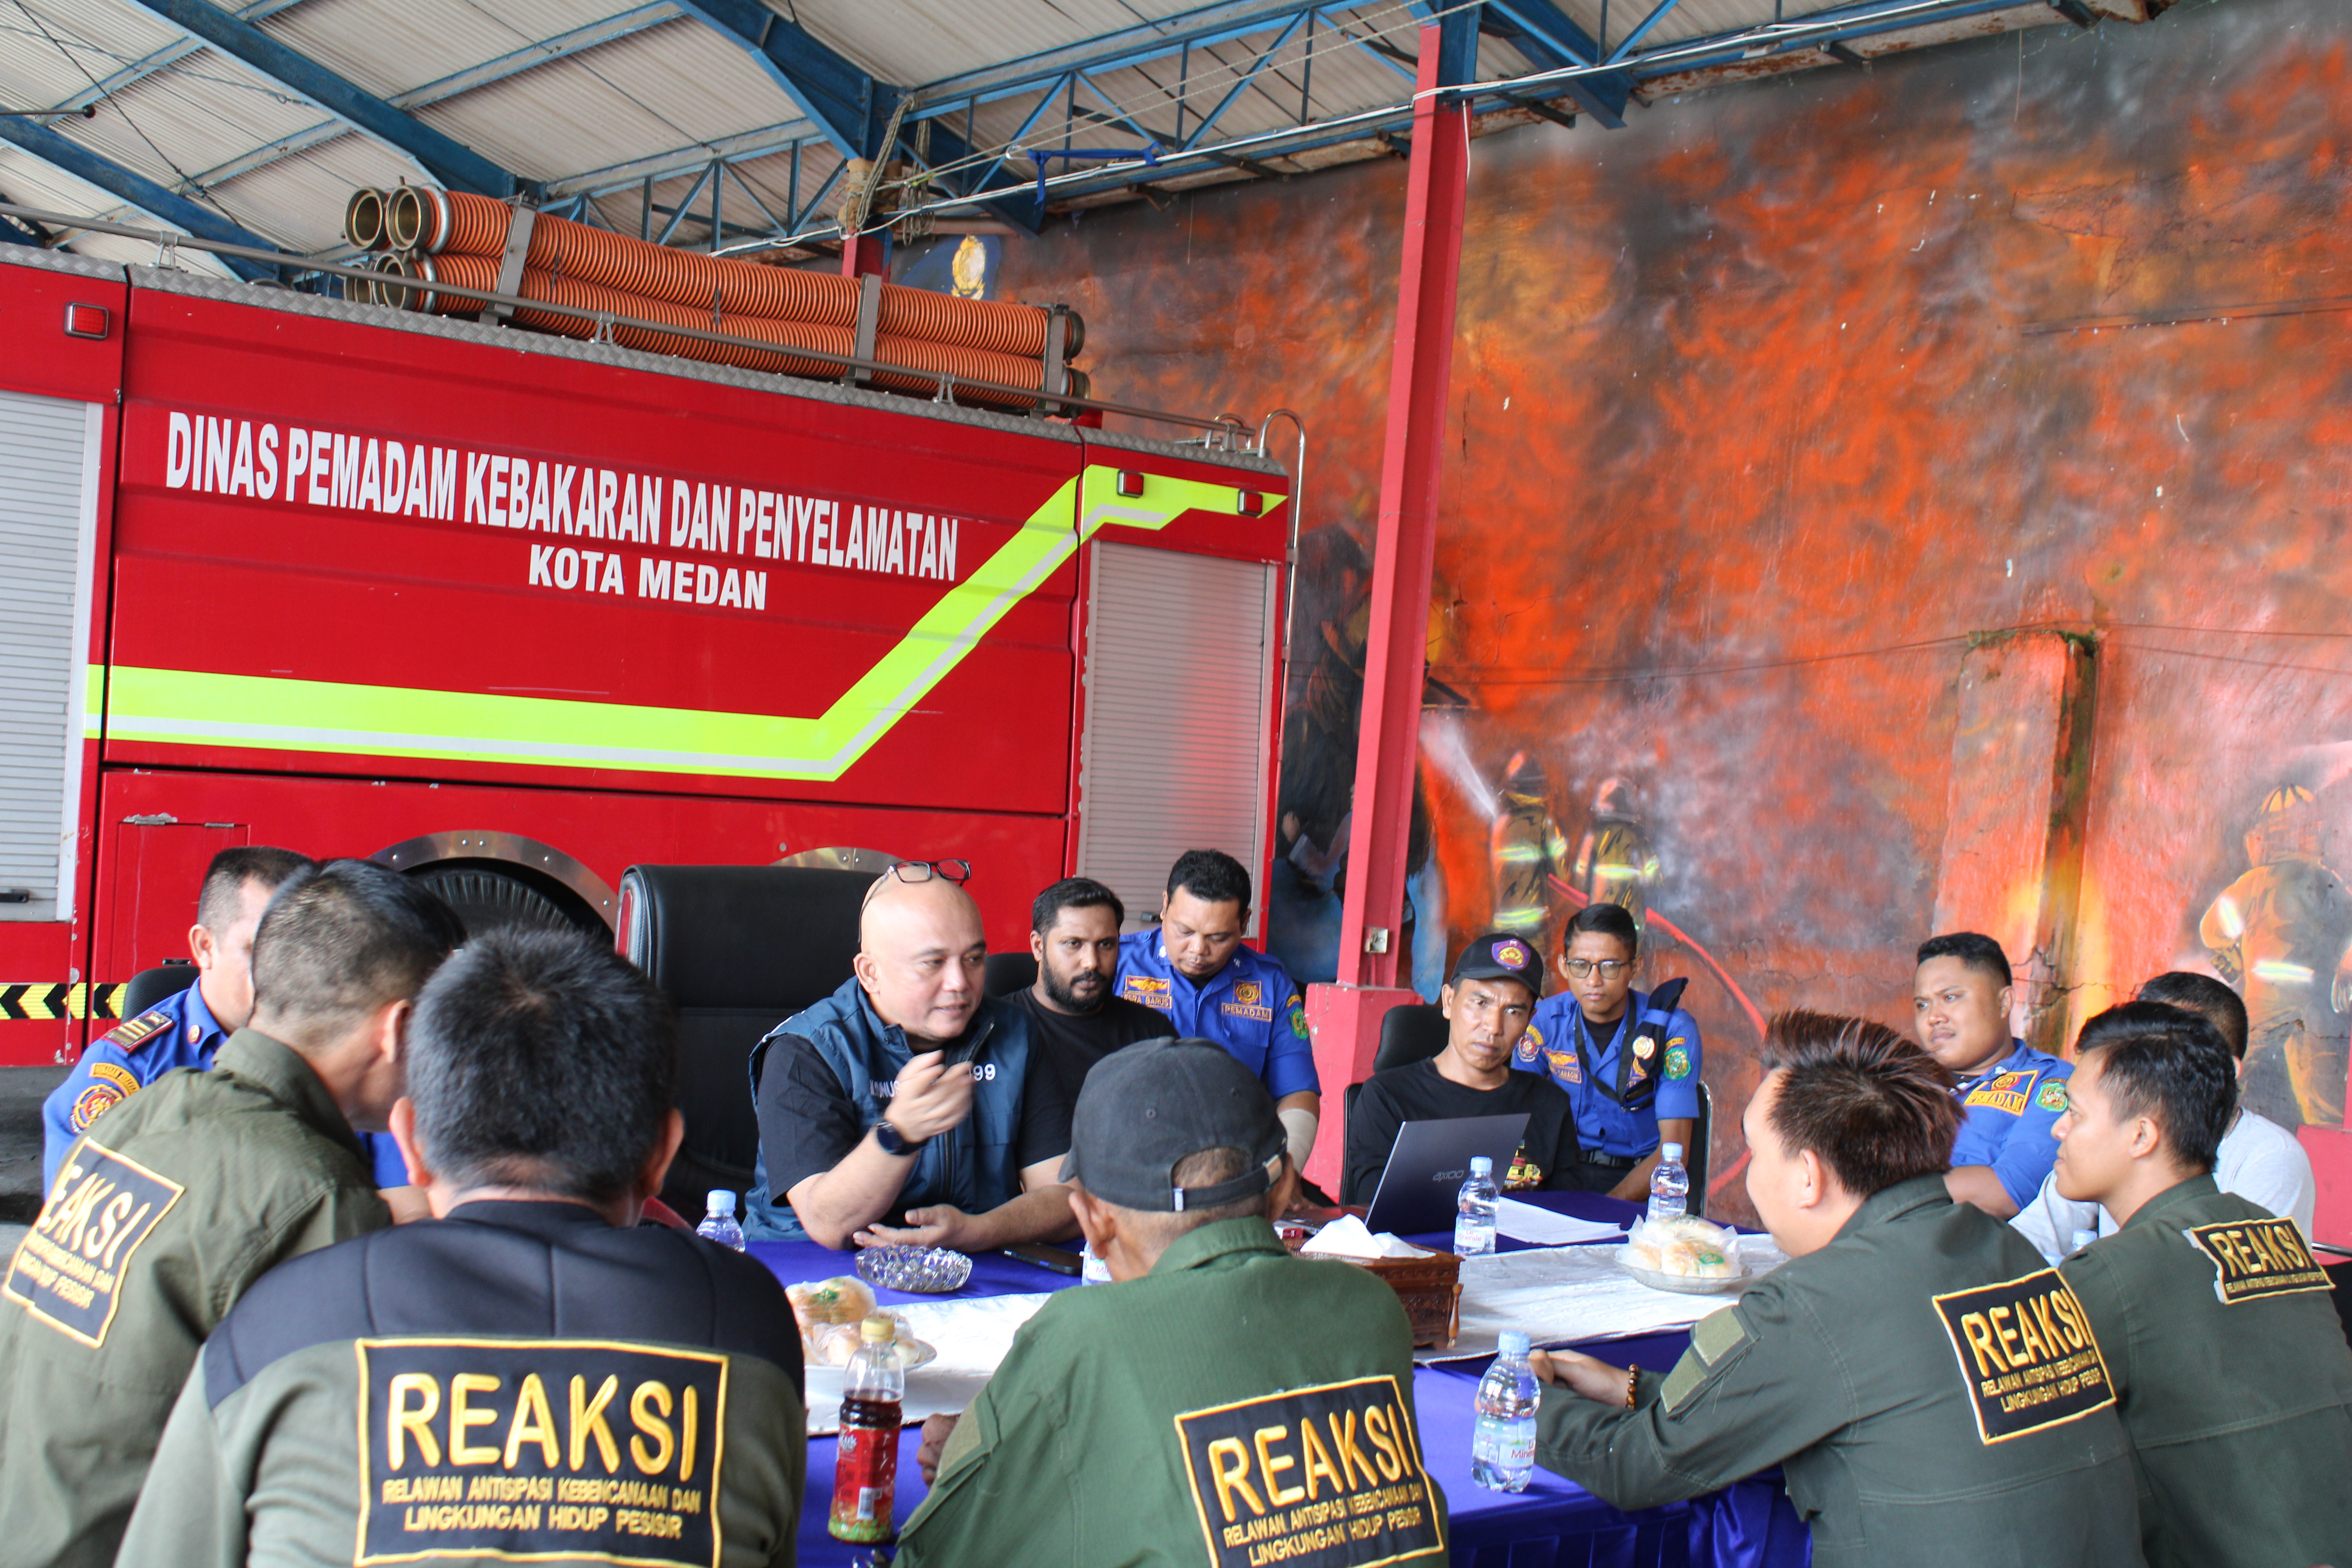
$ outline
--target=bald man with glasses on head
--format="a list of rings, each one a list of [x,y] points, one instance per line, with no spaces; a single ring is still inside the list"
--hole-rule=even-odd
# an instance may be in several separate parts
[[[828,1247],[918,1242],[974,1252],[1070,1237],[1078,1228],[1058,1174],[1070,1118],[1049,1072],[1031,1072],[1032,1039],[1026,1014],[984,994],[986,948],[980,911],[961,885],[971,873],[965,861],[903,862],[877,878],[865,899],[854,976],[831,996],[779,1025],[752,1051],[750,1071],[761,1142],[745,1231],[751,1239],[812,1239]]]

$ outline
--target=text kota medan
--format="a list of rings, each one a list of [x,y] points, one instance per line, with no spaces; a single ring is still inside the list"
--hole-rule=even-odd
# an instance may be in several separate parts
[[[447,1339],[360,1341],[362,1460],[359,1478],[360,1563],[413,1560],[420,1555],[558,1556],[570,1559],[713,1564],[720,1553],[717,1501],[723,1456],[727,1363],[721,1355],[635,1343],[554,1341]]]
[[[1444,1538],[1436,1498],[1422,1462],[1413,1428],[1393,1376],[1380,1376],[1304,1388],[1175,1416],[1192,1490],[1214,1568],[1257,1568],[1278,1563],[1318,1568],[1368,1568],[1422,1552],[1443,1552]]]
[[[458,522],[610,543],[627,543],[953,583],[959,579],[959,518],[741,486],[353,435],[339,431],[169,411],[166,419],[164,488],[399,517]],[[593,548],[582,544],[531,543],[524,574],[529,586],[629,596],[695,604],[765,610],[766,570]]]

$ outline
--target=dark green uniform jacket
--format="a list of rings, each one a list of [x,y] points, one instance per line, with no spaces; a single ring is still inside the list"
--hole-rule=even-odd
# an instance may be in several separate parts
[[[2151,1568],[2304,1568],[2315,1563],[2352,1564],[2352,1359],[2323,1273],[2292,1222],[2218,1188],[2208,1174],[2173,1186],[2138,1209],[2118,1232],[2066,1260],[2061,1270],[2092,1318],[2117,1394],[2119,1414],[2136,1452],[2143,1546]]]
[[[190,1568],[345,1568],[355,1561],[436,1564],[491,1560],[740,1568],[792,1568],[807,1451],[799,1335],[781,1285],[759,1262],[688,1233],[656,1226],[618,1229],[588,1206],[560,1201],[481,1201],[295,1260],[259,1283],[210,1339],[173,1414],[123,1543],[122,1563]]]
[[[1329,1565],[1444,1562],[1444,1500],[1422,1464],[1412,1394],[1410,1326],[1391,1289],[1359,1267],[1290,1258],[1262,1217],[1214,1221],[1177,1238],[1144,1279],[1055,1293],[1017,1334],[1009,1355],[956,1426],[932,1489],[901,1532],[903,1568],[1102,1568],[1108,1564],[1243,1565],[1305,1554]]]
[[[0,1553],[16,1568],[110,1564],[169,1413],[205,1339],[254,1281],[281,1260],[392,1223],[352,1129],[311,1068],[287,1046],[247,1028],[224,1043],[212,1071],[175,1070],[103,1114],[68,1152],[38,1221],[15,1254],[0,1296]]]
[[[2028,1243],[1977,1208],[1952,1204],[1940,1175],[1905,1182],[1871,1196],[1826,1247],[1787,1263],[1694,1329],[1692,1348],[1667,1376],[1640,1375],[1635,1411],[1589,1401],[1559,1385],[1544,1390],[1537,1459],[1624,1509],[1693,1497],[1780,1462],[1793,1502],[1810,1521],[1816,1568],[1897,1563],[1912,1568],[2130,1568],[2140,1562],[2128,1453],[2082,1311]]]

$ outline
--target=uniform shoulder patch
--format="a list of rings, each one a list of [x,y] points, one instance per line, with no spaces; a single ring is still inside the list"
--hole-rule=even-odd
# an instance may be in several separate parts
[[[2034,1102],[2042,1110],[2063,1113],[2069,1106],[2068,1091],[2064,1081],[2053,1079],[2042,1084],[2035,1094]]]
[[[358,1564],[463,1557],[648,1564],[713,1564],[723,1556],[719,1500],[730,1365],[724,1354],[622,1341],[404,1339],[359,1341]]]
[[[84,1088],[73,1101],[68,1119],[69,1131],[77,1135],[86,1132],[97,1120],[136,1089],[126,1090],[111,1081],[96,1079]]]
[[[86,1137],[69,1151],[42,1211],[12,1258],[0,1294],[26,1307],[31,1317],[92,1349],[102,1347],[121,1300],[121,1282],[136,1252],[185,1190],[181,1185]]]
[[[1665,1075],[1672,1079],[1683,1079],[1690,1077],[1692,1066],[1687,1047],[1678,1040],[1669,1044],[1665,1058]]]
[[[1174,1416],[1176,1433],[1213,1568],[1248,1568],[1272,1563],[1309,1563],[1315,1568],[1363,1568],[1446,1550],[1440,1512],[1396,1379],[1384,1375],[1292,1390]]]
[[[120,1025],[101,1037],[101,1043],[110,1044],[129,1054],[152,1037],[173,1026],[175,1021],[168,1011],[159,1008],[150,1010]]]
[[[1297,1038],[1305,1039],[1309,1037],[1309,1025],[1301,1002],[1295,995],[1287,1007],[1287,1018],[1290,1030]]]
[[[2212,1261],[2216,1270],[2215,1293],[2223,1305],[2234,1305],[2274,1296],[2332,1289],[2332,1280],[2315,1262],[2293,1219],[2280,1218],[2220,1223],[2189,1228],[2182,1234]]]
[[[1725,1308],[1700,1321],[1692,1330],[1690,1349],[1670,1372],[1661,1390],[1661,1399],[1669,1415],[1676,1413],[1695,1395],[1717,1368],[1742,1351],[1755,1338],[1745,1321],[1735,1308]]]
[[[2056,1269],[2046,1268],[2016,1279],[1931,1297],[1952,1343],[1982,1445],[1988,1446],[2074,1421],[2116,1403],[2112,1386],[2086,1311]]]
[[[1515,1059],[1519,1063],[1532,1065],[1542,1057],[1544,1037],[1539,1026],[1530,1023],[1514,1051]]]

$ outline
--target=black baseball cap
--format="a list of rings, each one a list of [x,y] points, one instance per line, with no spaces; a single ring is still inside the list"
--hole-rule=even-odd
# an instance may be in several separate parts
[[[1060,1170],[1062,1181],[1079,1180],[1093,1197],[1119,1207],[1150,1212],[1181,1212],[1227,1205],[1268,1190],[1274,1179],[1266,1167],[1284,1152],[1287,1141],[1271,1098],[1258,1079],[1223,1047],[1204,1038],[1150,1040],[1116,1052],[1089,1069],[1074,1110],[1071,1148]],[[1242,1150],[1250,1167],[1232,1181],[1179,1189],[1172,1181],[1175,1166],[1194,1154],[1221,1146]]]
[[[1447,984],[1456,985],[1465,979],[1506,979],[1517,981],[1528,987],[1532,997],[1539,999],[1542,994],[1543,967],[1534,943],[1523,935],[1495,930],[1473,939],[1459,955]]]

